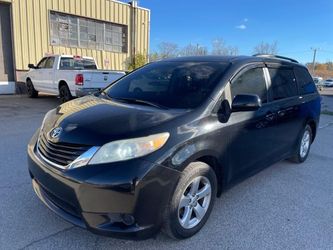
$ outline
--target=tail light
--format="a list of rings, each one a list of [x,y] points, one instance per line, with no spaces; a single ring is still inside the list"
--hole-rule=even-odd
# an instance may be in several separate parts
[[[77,85],[82,86],[84,82],[84,79],[83,74],[77,74],[75,77],[75,85]]]

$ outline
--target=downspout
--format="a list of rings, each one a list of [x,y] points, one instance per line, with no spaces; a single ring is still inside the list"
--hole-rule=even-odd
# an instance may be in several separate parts
[[[133,64],[135,63],[136,47],[136,18],[137,12],[136,8],[137,6],[137,2],[138,1],[134,0],[130,2],[131,10],[131,40],[130,53],[130,57]]]

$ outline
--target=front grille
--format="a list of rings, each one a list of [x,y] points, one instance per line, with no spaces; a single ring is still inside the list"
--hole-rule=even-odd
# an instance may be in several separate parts
[[[88,146],[73,144],[58,143],[54,143],[48,140],[47,139],[43,133],[40,134],[38,145],[38,150],[43,157],[44,157],[48,160],[58,165],[65,166],[69,164],[82,154],[87,151],[90,147]]]
[[[74,206],[63,200],[54,195],[46,189],[40,185],[42,190],[49,200],[58,207],[60,208],[71,215],[78,218],[81,218],[80,214],[76,208]]]

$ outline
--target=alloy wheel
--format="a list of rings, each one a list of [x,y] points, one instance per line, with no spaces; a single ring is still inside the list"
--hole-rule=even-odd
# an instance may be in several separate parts
[[[194,228],[195,226],[199,224],[205,215],[209,207],[211,199],[212,188],[209,179],[203,176],[198,176],[192,180],[185,190],[180,200],[178,208],[178,218],[179,222],[183,228],[188,229]]]
[[[300,146],[300,155],[303,159],[306,156],[309,150],[310,144],[310,132],[307,130],[305,130],[305,131],[302,138]]]

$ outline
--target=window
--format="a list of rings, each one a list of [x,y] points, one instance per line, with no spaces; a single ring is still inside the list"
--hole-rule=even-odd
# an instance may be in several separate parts
[[[50,11],[50,35],[51,45],[60,45],[68,47],[79,47],[100,50],[105,50],[115,52],[120,52],[127,53],[127,26],[108,22],[104,22],[88,18],[79,17],[71,15]]]
[[[49,69],[53,68],[55,57],[50,57],[46,60],[45,67],[45,68]]]
[[[295,67],[294,70],[298,85],[300,90],[300,94],[306,94],[315,93],[316,91],[316,87],[311,76],[310,75],[307,69],[300,67]]]
[[[71,70],[90,69],[97,69],[96,65],[94,60],[81,58],[82,59],[75,59],[71,57],[66,58],[62,57],[60,61],[59,69],[62,70]]]
[[[254,69],[250,69],[236,77],[236,79],[232,81],[231,88],[231,92],[233,99],[236,95],[243,94],[255,94],[259,96],[260,98],[262,103],[266,103],[267,101],[267,92],[266,83],[264,75],[263,68],[252,68]]]
[[[197,107],[205,101],[212,92],[213,92],[228,64],[213,62],[157,62],[159,63],[149,64],[140,69],[135,71],[124,77],[108,88],[106,92],[110,98],[119,99],[132,99],[155,103],[169,108],[190,109]]]
[[[45,68],[45,64],[48,58],[47,57],[43,57],[45,58],[42,58],[40,62],[37,64],[37,68],[40,69]]]
[[[286,68],[269,68],[270,77],[271,77],[272,86],[273,100],[279,100],[285,98],[291,97],[297,95],[298,93],[296,82],[296,80],[292,69]]]

